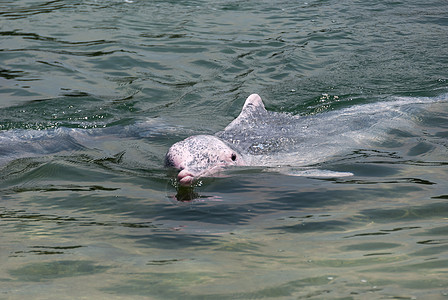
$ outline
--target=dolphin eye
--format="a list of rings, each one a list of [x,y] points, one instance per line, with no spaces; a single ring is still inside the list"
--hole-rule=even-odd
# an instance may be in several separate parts
[[[235,161],[237,158],[236,154],[233,153],[231,156],[232,161]]]

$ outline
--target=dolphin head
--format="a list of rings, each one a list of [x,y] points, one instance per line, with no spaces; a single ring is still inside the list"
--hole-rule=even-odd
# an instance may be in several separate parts
[[[233,149],[227,144],[217,137],[209,135],[196,135],[176,143],[171,146],[165,157],[165,166],[169,167],[173,167],[180,170],[177,177],[178,182],[184,186],[190,186],[194,180],[201,177],[212,175],[224,167],[236,165],[246,165],[240,153]]]

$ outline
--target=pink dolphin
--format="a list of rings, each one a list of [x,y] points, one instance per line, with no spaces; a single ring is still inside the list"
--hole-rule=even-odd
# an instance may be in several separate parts
[[[381,138],[389,127],[395,128],[396,122],[402,119],[403,113],[394,108],[394,101],[386,105],[370,104],[351,107],[337,111],[331,111],[315,116],[295,116],[290,114],[267,111],[260,96],[252,93],[246,100],[239,116],[228,125],[224,130],[213,135],[202,135],[192,136],[171,146],[165,157],[165,165],[179,170],[177,179],[181,186],[190,186],[197,178],[214,176],[222,169],[229,166],[259,166],[272,168],[282,173],[295,176],[331,177],[350,176],[354,174],[347,172],[337,172],[325,170],[310,169],[310,167],[329,158],[359,147],[367,147],[369,141],[376,142]]]
[[[210,176],[214,174],[223,168],[229,166],[242,166],[247,165],[247,159],[229,143],[215,136],[209,135],[197,135],[178,142],[171,146],[165,157],[165,165],[168,167],[173,167],[180,170],[177,177],[178,182],[182,185],[187,186],[192,184],[194,180],[201,177]],[[225,129],[229,129],[238,124],[238,122],[252,111],[260,108],[264,110],[264,105],[259,95],[252,93],[246,100],[241,113],[238,118],[228,125]]]
[[[178,180],[181,185],[191,185],[194,179],[212,175],[224,167],[236,165],[245,165],[244,159],[240,153],[233,149],[226,143],[215,136],[207,135],[198,135],[190,137],[171,146],[165,158],[165,165],[180,170],[177,177]]]

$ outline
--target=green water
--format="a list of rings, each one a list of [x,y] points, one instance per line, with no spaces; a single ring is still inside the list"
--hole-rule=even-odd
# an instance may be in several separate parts
[[[448,17],[448,4],[444,1],[149,1],[66,0],[46,1],[0,1],[0,299],[388,299],[448,299],[448,104]],[[171,172],[163,168],[163,156],[171,144],[194,134],[212,134],[222,129],[237,116],[248,94],[260,93],[268,110],[318,118],[322,114],[369,103],[387,103],[396,99],[421,100],[431,103],[414,115],[411,125],[388,132],[386,141],[350,151],[322,164],[322,168],[350,172],[355,176],[339,178],[313,178],[289,176],[259,168],[232,169],[224,177],[203,179],[193,201],[178,202]]]

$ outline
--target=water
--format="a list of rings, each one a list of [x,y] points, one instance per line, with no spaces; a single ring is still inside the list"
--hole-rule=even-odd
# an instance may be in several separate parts
[[[447,157],[448,136],[447,81],[448,52],[447,27],[448,5],[443,1],[244,1],[23,1],[2,1],[0,5],[0,143],[0,227],[0,299],[59,299],[63,298],[128,299],[249,299],[253,298],[298,299],[340,298],[345,299],[446,299],[448,294]],[[171,173],[162,167],[164,154],[171,144],[193,134],[215,134],[236,118],[246,97],[254,91],[262,96],[268,110],[317,117],[366,104],[383,104],[397,100],[431,102],[413,115],[412,125],[386,131],[387,140],[359,147],[317,165],[325,169],[354,173],[354,177],[316,178],[289,176],[259,168],[231,169],[224,178],[203,179],[193,201],[177,201]]]

